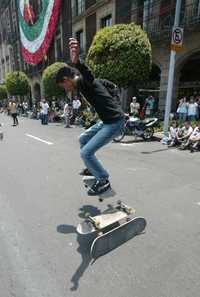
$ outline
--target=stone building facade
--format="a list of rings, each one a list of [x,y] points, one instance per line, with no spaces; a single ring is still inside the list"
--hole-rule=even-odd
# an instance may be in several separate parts
[[[159,105],[160,109],[164,109],[165,103],[169,68],[170,50],[171,33],[174,20],[175,6],[175,0],[148,0],[144,1],[138,0],[101,0],[97,1],[93,0],[72,0],[73,5],[72,22],[72,30],[73,36],[77,37],[81,43],[82,51],[85,55],[91,43],[94,35],[101,27],[108,26],[119,23],[127,23],[134,22],[140,25],[147,33],[150,39],[152,45],[153,61],[153,66],[149,81],[145,88],[141,86],[140,92],[146,95],[151,93],[159,99]],[[189,98],[192,95],[196,95],[200,94],[200,78],[199,74],[200,54],[200,0],[183,0],[181,12],[181,25],[184,29],[184,44],[183,51],[177,54],[175,69],[175,76],[173,92],[173,109],[175,109],[179,97],[185,95]]]
[[[67,46],[67,40],[72,35],[79,40],[81,47],[81,54],[84,58],[91,44],[96,31],[103,27],[119,23],[127,23],[134,22],[140,25],[147,33],[150,39],[152,45],[153,59],[153,68],[148,83],[141,87],[140,92],[146,95],[151,93],[159,99],[159,108],[164,110],[166,95],[169,67],[171,34],[174,18],[176,0],[68,0],[62,1],[62,5],[58,28],[46,59],[36,66],[28,65],[22,61],[21,55],[16,7],[16,0],[0,0],[0,84],[4,81],[6,72],[17,69],[25,71],[28,75],[30,79],[32,97],[39,100],[43,93],[42,89],[41,78],[42,73],[45,68],[56,61],[69,61],[69,54]],[[182,52],[177,54],[176,58],[174,88],[173,89],[173,108],[176,108],[178,97],[185,95],[188,97],[200,94],[200,0],[182,0],[181,19],[181,25],[184,29],[184,44]],[[42,0],[30,0],[36,13],[40,12]],[[129,93],[129,97],[133,94]]]
[[[57,61],[69,61],[69,51],[67,47],[67,41],[70,36],[71,38],[71,0],[62,1],[62,6],[60,12],[59,20],[56,32],[52,43],[46,56],[42,61],[42,62],[35,66],[29,65],[24,62],[21,53],[21,46],[19,32],[19,28],[17,10],[17,0],[0,0],[0,83],[4,83],[5,79],[6,73],[16,70],[24,71],[28,76],[30,81],[32,102],[40,100],[43,95],[42,80],[42,72],[47,66]],[[37,17],[42,8],[42,0],[30,0],[30,4],[31,4]]]

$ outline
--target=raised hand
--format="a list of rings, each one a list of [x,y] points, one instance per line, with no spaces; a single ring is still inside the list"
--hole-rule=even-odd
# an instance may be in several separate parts
[[[69,44],[70,52],[71,60],[73,64],[77,64],[77,63],[79,59],[79,45],[78,41],[74,38],[69,38]]]

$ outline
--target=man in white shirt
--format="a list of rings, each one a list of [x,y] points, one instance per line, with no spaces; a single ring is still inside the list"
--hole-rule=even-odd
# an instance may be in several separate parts
[[[130,104],[130,115],[137,116],[139,115],[140,105],[137,101],[137,99],[138,98],[134,97],[133,96],[132,101]]]
[[[48,125],[48,115],[49,105],[44,98],[41,103],[41,123],[44,125]]]
[[[191,135],[189,139],[190,148],[191,152],[197,151],[200,147],[200,121],[199,121],[196,127]]]
[[[193,131],[193,128],[191,126],[189,121],[185,121],[183,127],[178,129],[177,136],[177,140],[178,144],[181,144],[180,149],[184,150],[185,149],[188,147],[189,143],[189,139]]]
[[[71,128],[70,123],[70,121],[72,113],[71,103],[66,102],[64,106],[64,112],[65,124],[65,128]]]
[[[75,119],[79,114],[79,109],[81,105],[81,101],[79,100],[77,96],[73,99],[73,115]]]

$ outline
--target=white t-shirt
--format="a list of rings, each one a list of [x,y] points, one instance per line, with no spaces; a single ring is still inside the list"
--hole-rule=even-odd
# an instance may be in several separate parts
[[[49,106],[47,102],[45,103],[42,102],[41,104],[42,112],[41,110],[42,114],[43,114],[47,115],[48,113]]]
[[[78,108],[82,105],[81,104],[80,100],[73,100],[73,109],[80,109]]]
[[[193,132],[192,134],[193,135],[191,136],[200,137],[200,129],[197,127],[196,127]]]
[[[182,136],[183,137],[187,135],[192,133],[193,132],[193,128],[191,126],[188,128],[184,127],[179,129],[179,132]]]
[[[197,114],[197,110],[198,104],[196,103],[189,103],[188,106],[188,116],[195,115]]]
[[[131,102],[130,105],[130,112],[133,113],[138,113],[140,108],[140,104],[137,102]]]

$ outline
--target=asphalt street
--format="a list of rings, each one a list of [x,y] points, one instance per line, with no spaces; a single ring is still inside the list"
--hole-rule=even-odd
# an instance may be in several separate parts
[[[116,195],[100,203],[96,197],[88,197],[78,173],[83,166],[79,156],[78,135],[82,132],[81,128],[64,129],[60,124],[41,125],[39,121],[20,118],[20,126],[11,127],[11,118],[0,114],[0,122],[4,124],[4,139],[0,144],[0,297],[84,297],[88,296],[105,297],[199,297],[200,287],[199,277],[200,273],[200,181],[200,153],[189,154],[190,152],[167,148],[156,141],[147,143],[139,142],[135,143],[129,142],[119,144],[111,143],[97,154],[110,173],[112,185]],[[136,208],[136,215],[145,217],[148,225],[145,233],[134,238],[113,251],[100,258],[91,266],[89,255],[88,240],[75,234],[76,226],[82,219],[83,213],[88,211],[95,213],[106,208],[107,203],[114,203],[119,199]]]

